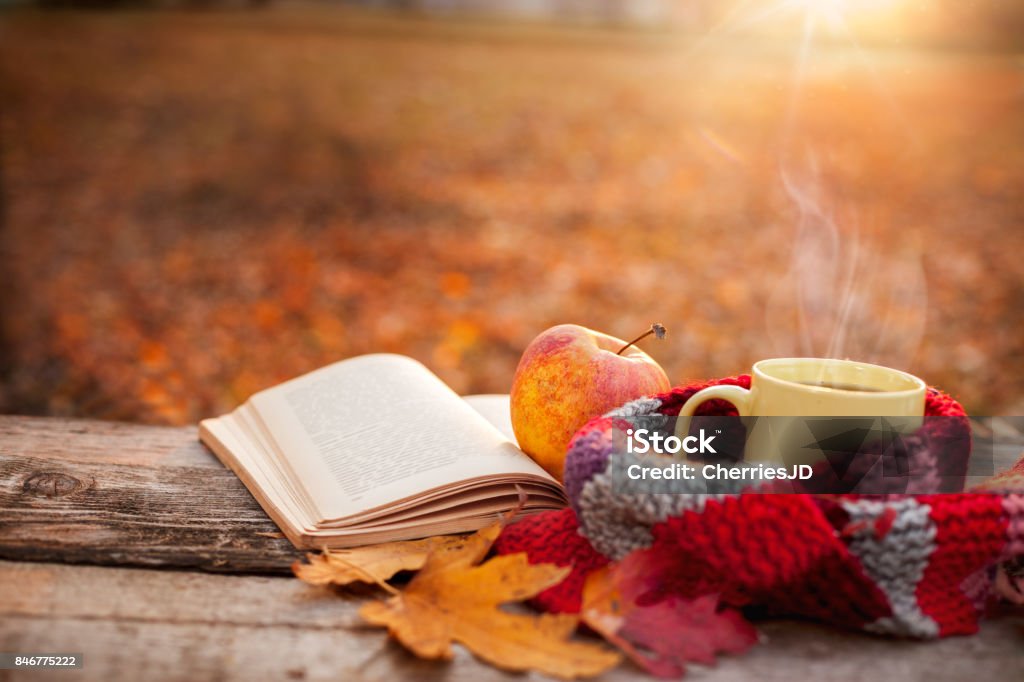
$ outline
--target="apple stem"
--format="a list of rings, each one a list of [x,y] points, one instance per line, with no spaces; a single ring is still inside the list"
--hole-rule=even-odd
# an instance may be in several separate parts
[[[625,350],[634,345],[641,340],[653,334],[658,339],[663,339],[666,334],[666,329],[661,323],[654,323],[648,330],[622,347],[616,354],[621,355]]]

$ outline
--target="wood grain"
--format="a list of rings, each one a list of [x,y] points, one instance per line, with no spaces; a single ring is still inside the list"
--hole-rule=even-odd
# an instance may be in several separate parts
[[[0,592],[0,651],[84,651],[84,668],[69,676],[66,670],[51,674],[51,679],[126,680],[153,679],[190,681],[287,679],[365,681],[410,679],[454,682],[549,679],[534,675],[512,676],[485,666],[460,647],[452,664],[419,661],[388,641],[383,631],[361,627],[356,611],[362,600],[286,578],[6,562],[0,561],[0,585],[18,587]],[[807,679],[859,682],[889,679],[941,681],[969,679],[1016,680],[1024,673],[1024,616],[1018,613],[987,622],[979,636],[924,643],[878,638],[794,621],[772,621],[759,625],[767,641],[743,656],[723,658],[715,669],[693,667],[687,679],[717,681],[760,680],[785,682]],[[601,678],[610,682],[653,679],[626,664]],[[23,674],[23,680],[41,679],[36,672]]]
[[[196,439],[196,429],[149,427],[91,421],[0,416],[0,558],[201,569],[214,571],[288,573],[290,565],[299,555],[232,472],[222,466]]]
[[[197,426],[179,427],[150,426],[94,420],[0,415],[0,452],[11,457],[32,456],[62,459],[66,457],[93,463],[122,463],[140,466],[172,465],[179,464],[197,467],[224,468],[197,440]]]
[[[0,558],[113,565],[167,567],[227,572],[285,574],[299,553],[285,540],[241,482],[198,442],[195,427],[157,427],[87,420],[8,416],[0,416]],[[994,453],[996,471],[1015,463],[1024,447],[1023,421],[1004,420],[1001,446]],[[984,473],[991,474],[991,462]]]
[[[388,641],[382,632],[361,627],[356,612],[360,600],[284,577],[0,561],[0,651],[84,652],[85,668],[77,671],[0,671],[0,680],[140,680],[365,680],[414,679],[452,682],[547,679],[534,675],[510,676],[479,663],[461,648],[449,665],[419,661]],[[285,573],[296,554],[234,475],[197,442],[194,428],[160,428],[90,421],[0,416],[0,558],[197,569],[242,573]],[[985,623],[980,636],[922,643],[876,638],[806,623],[779,621],[760,624],[767,642],[743,657],[723,659],[716,669],[692,668],[687,679],[712,681],[822,679],[856,682],[894,680],[1024,679],[1024,617],[1018,612]],[[626,664],[602,678],[611,681],[651,679]]]

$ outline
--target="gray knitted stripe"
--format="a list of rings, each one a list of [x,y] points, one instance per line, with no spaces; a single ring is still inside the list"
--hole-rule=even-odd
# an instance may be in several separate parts
[[[580,533],[601,553],[615,560],[622,558],[633,550],[649,546],[652,541],[650,526],[665,519],[671,512],[666,508],[664,500],[657,501],[670,496],[631,495],[614,492],[611,472],[615,453],[610,453],[604,471],[596,474],[585,483],[577,502],[580,509]],[[641,416],[652,418],[657,416],[663,402],[654,398],[640,398],[605,413],[604,417],[627,418]],[[655,429],[660,425],[651,423]],[[663,417],[666,424],[669,418]]]
[[[1024,494],[1007,494],[1002,499],[1002,505],[1008,521],[1006,533],[1006,545],[1001,559],[1008,560],[1024,556]]]
[[[691,484],[675,482],[672,493],[631,493],[616,491],[612,473],[615,465],[624,466],[624,460],[634,461],[634,458],[621,453],[610,453],[604,470],[594,475],[584,484],[578,499],[580,534],[586,538],[598,552],[614,560],[621,559],[633,550],[647,547],[652,543],[651,526],[688,511],[703,511],[707,499],[719,499],[727,496],[707,494],[705,484],[696,481]],[[640,398],[608,412],[604,416],[614,418],[646,417],[645,427],[665,430],[673,418],[657,413],[663,402],[655,398]],[[680,487],[692,488],[693,493],[679,493]],[[743,485],[737,485],[737,492]]]
[[[739,494],[748,484],[742,481],[727,481],[714,493],[707,493],[707,484],[703,479],[649,482],[646,490],[631,492],[625,487],[621,474],[630,464],[640,462],[640,456],[625,454],[612,454],[605,469],[585,483],[578,498],[580,533],[601,553],[616,561],[634,550],[648,547],[653,541],[651,527],[672,517],[677,517],[688,511],[703,512],[708,500],[719,500]]]
[[[978,612],[982,611],[992,592],[993,580],[988,567],[971,573],[961,584],[961,588],[965,596]]]
[[[584,485],[578,501],[580,509],[580,533],[587,538],[596,550],[613,560],[619,560],[634,550],[647,547],[652,543],[651,526],[689,510],[703,511],[707,499],[724,496],[700,494],[643,493],[631,494],[614,491],[610,467],[594,476]]]
[[[625,404],[604,414],[605,417],[626,418],[636,416],[653,416],[657,414],[657,410],[661,407],[662,403],[659,399],[653,398],[640,398]],[[665,417],[666,422],[670,417]]]
[[[848,543],[849,550],[859,558],[865,572],[879,587],[888,599],[893,614],[866,625],[865,629],[872,632],[922,638],[938,637],[939,627],[934,620],[922,612],[916,598],[916,591],[935,548],[936,529],[930,517],[931,507],[910,497],[896,502],[860,501],[843,500],[842,505],[850,516],[851,523],[866,522]],[[877,537],[874,523],[887,507],[893,508],[897,514],[891,529],[881,538]]]

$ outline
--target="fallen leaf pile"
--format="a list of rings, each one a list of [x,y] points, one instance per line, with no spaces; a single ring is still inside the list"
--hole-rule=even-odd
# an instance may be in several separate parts
[[[648,552],[639,551],[588,576],[580,616],[503,610],[502,605],[517,604],[562,581],[571,569],[551,564],[530,564],[525,553],[499,555],[484,561],[505,522],[498,522],[470,536],[439,537],[308,555],[308,563],[295,562],[294,574],[309,584],[346,586],[356,582],[378,584],[391,596],[361,606],[360,615],[370,624],[383,627],[407,649],[423,659],[452,659],[452,643],[460,643],[481,659],[500,668],[513,671],[534,670],[565,679],[595,676],[617,665],[623,656],[605,647],[572,636],[583,623],[641,667],[659,678],[676,678],[685,675],[687,663],[714,665],[717,653],[741,653],[758,641],[757,630],[734,609],[721,608],[717,595],[709,594],[692,599],[652,599]],[[419,571],[403,588],[386,582],[401,571]]]
[[[359,614],[371,624],[387,627],[391,635],[417,656],[427,659],[452,659],[452,642],[459,642],[483,660],[501,668],[514,671],[534,670],[565,679],[594,676],[620,663],[620,655],[598,644],[571,639],[579,619],[567,614],[511,613],[500,609],[503,604],[521,602],[562,581],[571,569],[550,564],[530,565],[524,553],[495,557],[483,562],[503,524],[496,523],[467,538],[437,541],[424,557],[425,541],[417,541],[411,549],[397,543],[350,553],[344,565],[338,566],[338,554],[328,554],[324,560],[313,559],[311,565],[296,565],[295,573],[312,584],[345,583],[372,575],[375,581],[402,568],[420,565],[418,574],[401,590],[386,586],[391,595],[387,600],[364,604]],[[368,561],[365,570],[355,564],[362,556]],[[383,557],[388,551],[397,553],[393,561]]]

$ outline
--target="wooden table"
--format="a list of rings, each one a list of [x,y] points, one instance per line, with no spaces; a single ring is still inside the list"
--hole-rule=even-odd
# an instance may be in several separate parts
[[[355,612],[361,600],[305,585],[290,577],[289,566],[298,556],[234,475],[197,442],[195,428],[162,428],[91,421],[0,416],[0,652],[84,652],[84,668],[76,670],[0,672],[0,680],[265,680],[500,680],[547,679],[537,675],[511,676],[481,664],[461,648],[452,664],[421,662],[387,640],[383,631],[361,628]],[[1024,615],[1017,611],[986,621],[979,636],[924,643],[879,638],[791,620],[760,623],[767,642],[741,657],[723,658],[715,669],[692,667],[688,680],[984,680],[988,682],[1024,680]],[[607,680],[653,679],[626,664],[605,676]]]

